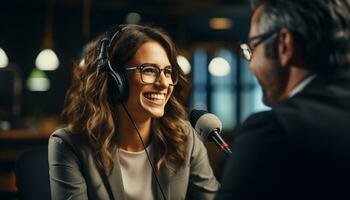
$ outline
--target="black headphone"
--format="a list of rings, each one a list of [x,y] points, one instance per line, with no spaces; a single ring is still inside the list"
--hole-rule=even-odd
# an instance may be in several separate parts
[[[106,70],[108,77],[108,94],[112,104],[119,104],[126,100],[128,96],[129,89],[126,77],[121,67],[116,65],[115,69],[111,66],[110,57],[110,47],[114,39],[117,38],[120,33],[126,29],[127,25],[119,25],[112,28],[103,35],[99,46],[98,53],[97,76],[102,71]]]

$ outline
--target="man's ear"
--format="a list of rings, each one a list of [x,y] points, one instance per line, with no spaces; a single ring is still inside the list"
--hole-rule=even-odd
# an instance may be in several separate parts
[[[282,28],[279,33],[278,36],[278,43],[277,47],[278,49],[278,53],[279,57],[278,58],[281,65],[282,66],[286,66],[290,65],[293,61],[292,60],[295,55],[295,41],[294,37],[291,32],[287,29],[286,28]]]

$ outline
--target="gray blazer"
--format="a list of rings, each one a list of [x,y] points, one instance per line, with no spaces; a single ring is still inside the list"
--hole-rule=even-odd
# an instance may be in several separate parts
[[[111,175],[105,179],[102,178],[104,173],[100,173],[94,162],[92,149],[88,142],[87,134],[81,133],[68,133],[63,129],[57,129],[51,136],[49,140],[48,150],[49,168],[51,191],[51,196],[53,200],[64,199],[96,199],[105,200],[110,199],[104,180],[108,181],[115,200],[125,200],[124,190],[118,156],[117,152],[112,154],[114,165]],[[184,166],[175,173],[165,168],[161,168],[158,173],[159,180],[166,197],[168,200],[193,199],[213,199],[218,188],[219,184],[214,175],[208,159],[206,148],[195,133],[193,129],[188,135],[187,149],[188,153],[187,159]],[[163,199],[159,188],[153,179],[153,190],[157,199]],[[142,183],[137,183],[134,187],[143,187]]]

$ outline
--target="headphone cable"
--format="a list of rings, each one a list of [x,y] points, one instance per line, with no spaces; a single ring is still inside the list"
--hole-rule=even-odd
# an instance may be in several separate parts
[[[147,148],[146,150],[146,146],[142,138],[139,130],[135,122],[132,118],[126,107],[124,103],[121,103],[124,109],[133,125],[137,132],[143,146],[146,153],[147,157],[152,169],[153,174],[156,180],[157,184],[158,185],[164,200],[166,200],[166,198],[160,183],[156,173],[156,170],[151,160]]]

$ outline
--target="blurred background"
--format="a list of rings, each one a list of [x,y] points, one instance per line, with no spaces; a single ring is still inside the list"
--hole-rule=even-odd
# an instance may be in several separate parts
[[[65,93],[69,85],[70,81],[73,62],[80,62],[79,57],[86,43],[112,26],[118,24],[145,24],[160,27],[167,31],[175,42],[179,53],[178,62],[192,83],[192,89],[188,96],[187,107],[189,111],[193,108],[207,110],[217,115],[223,123],[223,136],[229,142],[234,136],[235,128],[252,113],[267,109],[261,102],[261,91],[255,79],[249,71],[248,63],[240,57],[239,46],[240,42],[245,41],[249,30],[249,21],[252,10],[249,0],[60,0],[12,0],[2,2],[0,9],[0,163],[0,199],[12,199],[17,197],[18,190],[16,186],[15,163],[19,155],[32,148],[43,147],[47,146],[48,136],[57,128],[64,125],[60,119]],[[220,172],[225,156],[209,143],[208,146],[209,156],[216,174],[220,179]]]

